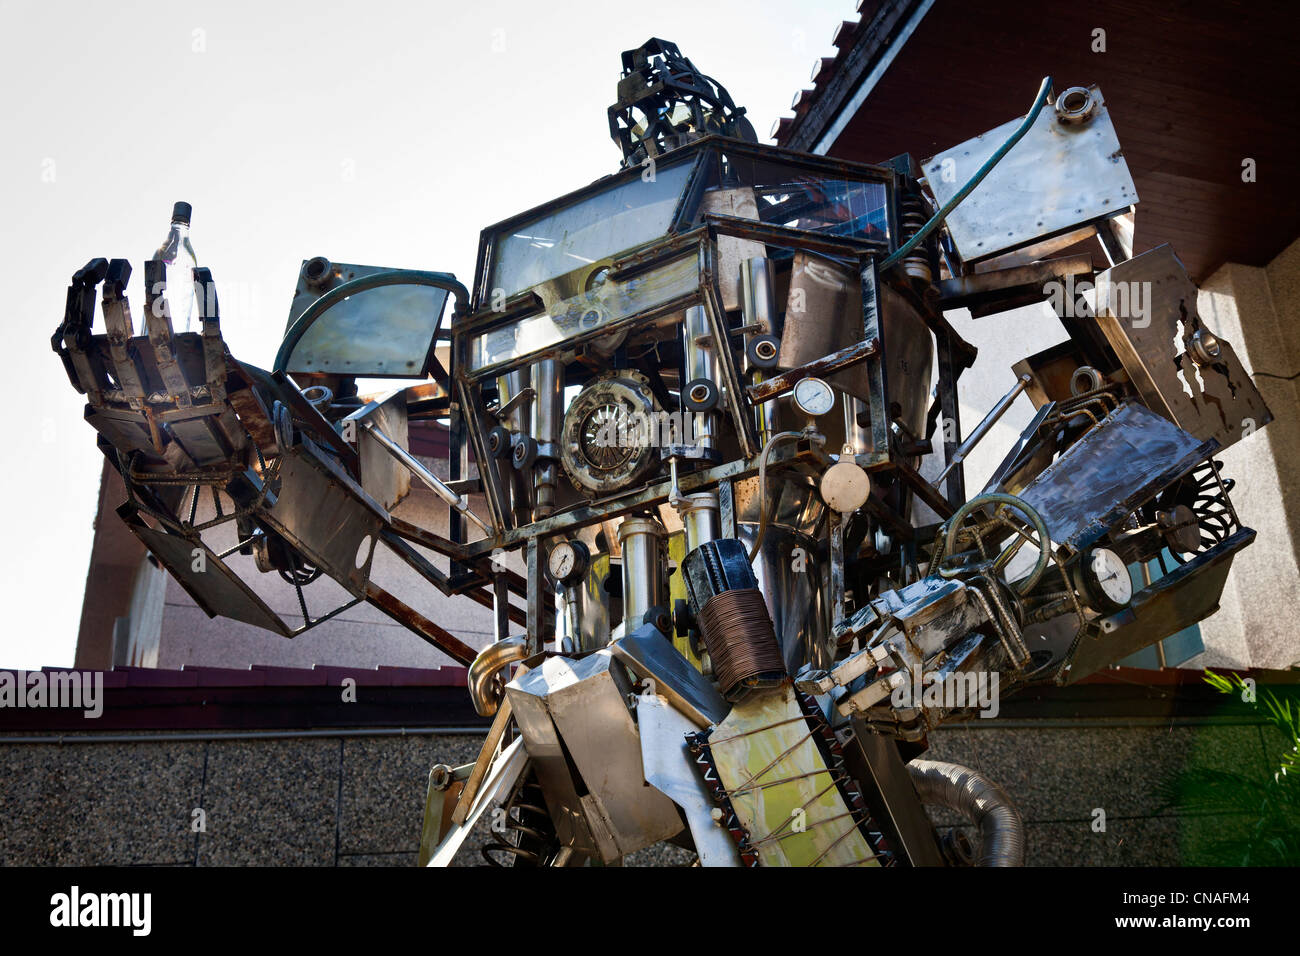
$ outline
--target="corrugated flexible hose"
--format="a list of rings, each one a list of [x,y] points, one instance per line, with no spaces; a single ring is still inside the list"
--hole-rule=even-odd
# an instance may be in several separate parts
[[[979,772],[953,763],[917,759],[907,765],[922,803],[945,807],[960,815],[975,825],[979,833],[980,842],[977,865],[997,867],[1023,866],[1024,860],[1024,827],[1020,813],[1006,793],[996,784]]]

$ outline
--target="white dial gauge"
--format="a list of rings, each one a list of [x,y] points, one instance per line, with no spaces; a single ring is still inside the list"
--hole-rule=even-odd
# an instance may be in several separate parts
[[[1132,581],[1127,566],[1119,555],[1107,548],[1095,548],[1088,555],[1086,559],[1087,580],[1094,597],[1109,605],[1112,610],[1128,605],[1133,595]]]
[[[580,541],[561,541],[550,549],[547,560],[547,571],[554,582],[565,584],[570,584],[582,577],[586,571],[589,553],[585,545]]]
[[[816,377],[807,377],[795,384],[793,395],[794,401],[799,410],[808,416],[815,417],[827,414],[833,409],[835,401],[834,392],[826,382]]]

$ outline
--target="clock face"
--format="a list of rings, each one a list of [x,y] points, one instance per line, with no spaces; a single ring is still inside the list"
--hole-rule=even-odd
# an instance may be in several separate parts
[[[794,401],[798,408],[805,414],[812,416],[818,416],[826,414],[834,408],[834,393],[827,383],[818,378],[810,377],[800,380],[794,387]]]
[[[1088,566],[1092,580],[1100,594],[1116,605],[1127,605],[1131,599],[1133,594],[1132,581],[1127,567],[1121,558],[1113,551],[1103,548],[1096,548],[1090,553]]]
[[[557,581],[561,581],[573,572],[577,564],[577,555],[576,550],[571,542],[561,542],[553,547],[549,554],[548,561],[548,569],[552,578]]]

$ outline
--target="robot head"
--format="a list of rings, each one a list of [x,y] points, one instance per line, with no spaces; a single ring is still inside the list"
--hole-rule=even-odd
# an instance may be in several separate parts
[[[707,135],[718,134],[752,142],[758,141],[753,127],[720,84],[699,72],[689,60],[683,57],[674,43],[652,38],[640,47],[622,54],[623,72],[617,88],[617,101],[608,111],[611,135],[624,154],[623,166],[629,167]]]

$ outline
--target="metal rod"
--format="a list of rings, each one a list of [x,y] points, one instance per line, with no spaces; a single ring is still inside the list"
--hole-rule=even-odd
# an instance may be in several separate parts
[[[492,529],[469,508],[467,496],[460,496],[444,482],[431,472],[413,456],[385,434],[371,421],[364,421],[362,426],[379,444],[420,479],[452,508],[462,514],[489,536],[493,535]]]
[[[1168,666],[1166,655],[1162,639],[1154,644],[1159,669],[1164,671]],[[1149,560],[1145,560],[1141,562],[1140,570],[1144,588],[1151,585],[1153,581]]]
[[[482,748],[469,777],[466,781],[452,813],[452,822],[457,825],[463,824],[467,818],[484,780],[496,755],[512,714],[510,700],[507,696],[502,702],[490,727]]]
[[[951,460],[936,479],[932,482],[936,487],[942,482],[952,468],[964,461],[967,456],[984,436],[1003,415],[1014,401],[1033,379],[1027,374],[1021,376],[1016,384],[989,412],[971,434],[954,452]]]

